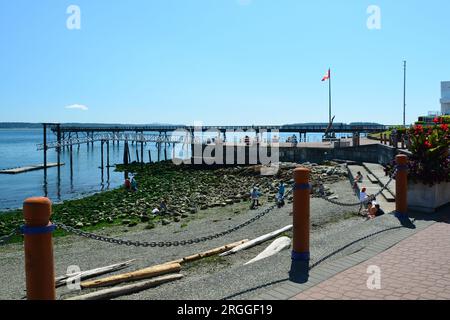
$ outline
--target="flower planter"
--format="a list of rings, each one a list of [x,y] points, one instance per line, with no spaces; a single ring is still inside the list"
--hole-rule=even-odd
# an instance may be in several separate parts
[[[421,212],[432,213],[436,211],[439,208],[449,203],[450,203],[450,182],[445,182],[433,185],[432,187],[425,185],[421,183],[414,183],[410,182],[408,185],[408,209]]]

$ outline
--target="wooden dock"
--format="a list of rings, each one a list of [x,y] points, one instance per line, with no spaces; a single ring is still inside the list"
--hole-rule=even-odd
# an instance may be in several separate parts
[[[27,172],[31,171],[44,169],[44,164],[38,164],[40,165],[35,165],[20,167],[16,168],[6,169],[0,170],[0,174],[18,174]],[[48,163],[47,166],[47,168],[53,167],[57,167],[58,165],[58,163]],[[59,164],[61,165],[61,166],[65,164],[63,163]]]

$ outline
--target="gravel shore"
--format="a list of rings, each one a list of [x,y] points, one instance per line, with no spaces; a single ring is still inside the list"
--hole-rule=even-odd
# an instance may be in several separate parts
[[[244,267],[242,264],[254,257],[266,247],[270,241],[253,248],[224,258],[215,257],[184,265],[181,272],[185,275],[183,279],[131,295],[121,297],[120,299],[214,299],[232,298],[245,299],[254,296],[258,289],[250,290],[287,277],[290,266],[290,250],[286,250],[272,257]],[[64,274],[70,265],[77,265],[83,270],[104,266],[131,259],[137,259],[128,270],[133,270],[166,262],[243,239],[251,239],[280,228],[292,223],[292,204],[288,203],[284,208],[274,210],[259,220],[237,231],[217,239],[184,247],[156,248],[140,248],[121,246],[73,236],[56,238],[54,248],[56,276]],[[211,208],[193,215],[190,219],[149,230],[144,230],[142,224],[131,228],[117,227],[99,231],[96,233],[133,240],[150,241],[164,241],[183,240],[216,233],[248,220],[269,205],[266,200],[261,209],[249,211],[247,202],[239,203],[223,208]],[[311,241],[312,262],[327,253],[364,235],[393,225],[396,221],[389,215],[373,221],[366,222],[355,214],[359,207],[342,207],[331,204],[322,199],[312,198],[311,203],[311,222],[312,226]],[[25,283],[22,244],[13,244],[0,247],[0,299],[21,299],[24,295]],[[355,202],[350,182],[343,180],[328,186],[339,196],[340,201]],[[69,291],[64,287],[57,290],[59,299],[81,294],[79,292]],[[361,242],[340,253],[341,255],[358,250],[365,242]]]

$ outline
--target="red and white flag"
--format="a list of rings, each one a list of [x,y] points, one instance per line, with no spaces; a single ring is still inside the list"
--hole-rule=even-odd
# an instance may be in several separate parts
[[[330,69],[328,69],[327,73],[325,75],[322,79],[322,81],[324,81],[329,80],[331,76]]]

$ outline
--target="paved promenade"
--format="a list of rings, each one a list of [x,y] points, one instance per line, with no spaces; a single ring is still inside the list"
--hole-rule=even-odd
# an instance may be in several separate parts
[[[302,292],[291,299],[303,300],[320,299],[333,300],[348,299],[381,300],[406,300],[429,299],[445,300],[450,299],[450,224],[446,222],[438,222],[404,240],[393,247],[360,264],[350,268],[313,287]],[[380,271],[380,289],[368,289],[367,282],[370,275],[367,271],[370,266],[378,266]]]

